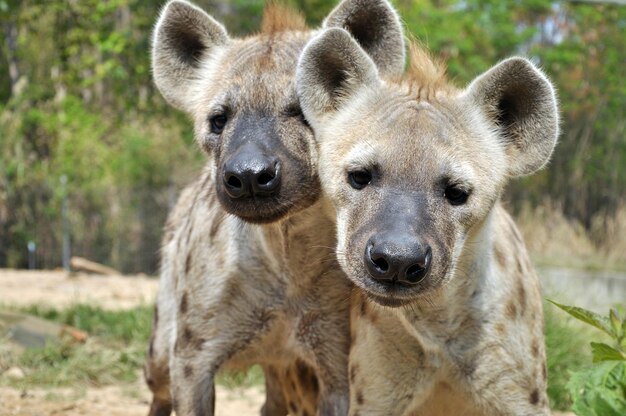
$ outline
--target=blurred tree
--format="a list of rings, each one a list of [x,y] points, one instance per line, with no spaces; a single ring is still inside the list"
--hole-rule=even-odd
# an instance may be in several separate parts
[[[61,175],[68,175],[73,252],[127,271],[155,272],[161,229],[176,193],[196,173],[204,158],[192,142],[191,122],[165,104],[151,82],[149,54],[150,35],[163,0],[0,0],[0,223],[0,267],[26,267],[28,241],[36,241],[41,267],[56,267],[61,263]],[[536,203],[547,197],[562,207],[564,213],[591,228],[598,218],[608,218],[624,202],[626,185],[626,100],[626,6],[588,2],[465,0],[394,0],[409,31],[449,62],[450,74],[461,86],[505,56],[523,53],[541,65],[558,86],[563,118],[561,140],[549,169],[512,186],[507,195],[515,209],[523,200]],[[225,23],[232,35],[244,35],[258,29],[263,3],[257,0],[195,0]],[[303,11],[312,27],[318,24],[336,4],[336,0],[284,0]]]

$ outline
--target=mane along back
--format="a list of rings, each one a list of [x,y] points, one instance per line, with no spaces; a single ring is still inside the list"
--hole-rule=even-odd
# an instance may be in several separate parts
[[[303,31],[308,29],[303,15],[298,11],[287,5],[277,1],[269,1],[265,7],[261,27],[261,34],[271,35],[279,32],[292,31]]]
[[[433,56],[427,47],[417,41],[413,40],[409,43],[409,64],[404,76],[394,81],[400,84],[408,85],[411,92],[415,94],[418,101],[425,100],[432,100],[441,95],[447,95],[457,90],[455,86],[450,82],[447,76],[447,69],[444,61]]]

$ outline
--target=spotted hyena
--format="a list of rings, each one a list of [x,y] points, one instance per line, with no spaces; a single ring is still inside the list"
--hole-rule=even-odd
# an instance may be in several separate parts
[[[154,396],[150,415],[168,415],[173,408],[180,415],[214,414],[214,378],[217,370],[260,364],[265,370],[268,396],[262,413],[266,415],[346,414],[348,403],[349,302],[351,283],[343,277],[332,252],[335,240],[334,221],[323,215],[312,130],[303,117],[295,91],[295,69],[300,52],[316,31],[307,28],[301,16],[275,4],[266,9],[260,33],[243,39],[230,38],[225,28],[202,10],[186,1],[172,1],[165,6],[155,29],[153,44],[153,71],[156,84],[169,103],[189,114],[194,122],[197,141],[209,156],[202,176],[183,192],[167,223],[162,248],[161,282],[145,374]],[[344,27],[360,42],[383,74],[401,73],[404,65],[404,45],[400,21],[387,0],[343,0],[325,20],[324,27]]]
[[[547,415],[546,376],[540,285],[516,226],[499,201],[508,178],[530,174],[546,164],[554,148],[558,133],[558,116],[554,90],[547,78],[528,60],[521,58],[506,59],[475,79],[466,89],[456,89],[445,79],[445,69],[418,46],[413,46],[409,73],[400,79],[386,79],[344,30],[332,28],[311,41],[303,53],[298,67],[297,88],[303,110],[319,142],[319,171],[322,187],[336,209],[338,262],[358,289],[352,299],[352,346],[350,354],[350,415]]]

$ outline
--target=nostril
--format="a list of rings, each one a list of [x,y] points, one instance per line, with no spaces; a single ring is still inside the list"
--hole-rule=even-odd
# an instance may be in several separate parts
[[[266,185],[270,182],[275,178],[275,175],[273,175],[267,172],[263,172],[257,179],[257,181],[259,185]]]
[[[240,189],[244,186],[243,185],[240,179],[234,175],[230,175],[227,180],[227,184],[231,187],[235,189]]]
[[[409,276],[413,276],[418,274],[424,270],[424,266],[423,268],[420,264],[414,264],[408,268],[406,273],[408,277]]]
[[[389,269],[389,265],[387,261],[383,258],[378,258],[380,259],[375,259],[377,260],[372,259],[373,262],[379,270],[380,271],[384,273],[388,271]]]

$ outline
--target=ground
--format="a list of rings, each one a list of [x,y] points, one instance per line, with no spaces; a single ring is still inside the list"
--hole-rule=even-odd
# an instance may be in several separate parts
[[[128,309],[143,303],[153,303],[159,280],[143,276],[126,277],[122,276],[101,277],[81,274],[70,277],[63,271],[38,271],[34,272],[7,270],[0,270],[0,302],[6,306],[21,306],[42,305],[60,308],[80,302],[103,307],[109,309]],[[31,388],[25,391],[8,387],[0,387],[0,416],[28,416],[53,415],[76,416],[82,415],[99,416],[145,416],[148,410],[150,394],[141,377],[137,382],[131,385],[96,388],[84,387],[47,389]],[[263,403],[264,393],[262,386],[228,389],[218,385],[217,390],[217,416],[256,415]]]

